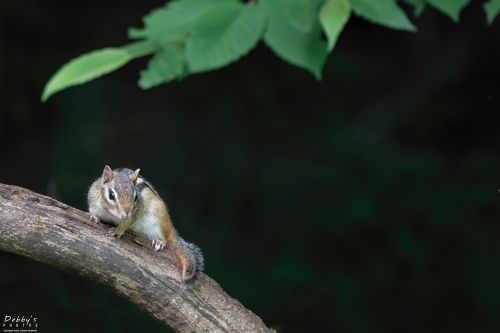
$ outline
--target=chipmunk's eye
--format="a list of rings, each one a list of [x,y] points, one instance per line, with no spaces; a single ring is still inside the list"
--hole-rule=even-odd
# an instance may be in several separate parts
[[[113,190],[110,190],[109,193],[109,198],[110,200],[115,201],[115,194]]]

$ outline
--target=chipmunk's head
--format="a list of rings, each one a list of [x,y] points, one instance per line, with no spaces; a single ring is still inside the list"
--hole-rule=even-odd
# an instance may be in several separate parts
[[[102,177],[103,190],[102,197],[102,201],[103,205],[111,214],[120,219],[127,220],[132,217],[134,209],[137,209],[137,196],[136,183],[140,169],[138,169],[132,173],[132,171],[127,169],[130,173],[124,172],[113,172],[109,166],[105,166]]]

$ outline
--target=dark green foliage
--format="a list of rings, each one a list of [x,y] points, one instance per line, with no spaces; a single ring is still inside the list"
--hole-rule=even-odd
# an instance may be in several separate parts
[[[187,75],[217,69],[236,61],[253,49],[261,38],[283,60],[310,71],[319,81],[328,53],[332,51],[338,37],[349,19],[351,11],[373,23],[400,30],[417,31],[395,0],[265,0],[242,2],[238,0],[173,0],[163,7],[153,11],[143,19],[145,27],[141,29],[129,28],[129,37],[144,42],[121,48],[105,49],[80,56],[62,67],[47,84],[42,95],[43,101],[56,92],[77,84],[81,84],[117,69],[132,59],[152,53],[156,54],[146,71],[142,71],[139,86],[144,89],[183,78]],[[460,12],[471,0],[404,0],[414,6],[414,15],[418,17],[427,4],[436,8],[458,22]],[[500,0],[491,0],[484,5],[488,23],[492,22],[500,10]],[[322,32],[327,36],[328,46],[322,39]]]

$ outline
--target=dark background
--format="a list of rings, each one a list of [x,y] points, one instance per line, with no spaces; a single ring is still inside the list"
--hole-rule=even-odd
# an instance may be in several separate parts
[[[262,318],[267,325],[282,328],[284,332],[500,332],[500,51],[500,17],[488,28],[481,1],[475,1],[463,11],[459,25],[430,7],[414,22],[420,31],[416,34],[379,27],[353,16],[325,67],[323,82],[316,82],[310,73],[284,63],[262,44],[240,61],[225,68],[145,91],[137,87],[138,72],[146,67],[148,58],[138,59],[114,73],[87,84],[58,93],[42,105],[39,100],[45,83],[60,66],[80,54],[105,47],[125,45],[127,27],[141,27],[141,17],[165,1],[100,0],[76,1],[50,0],[1,0],[0,5],[0,181],[58,197],[63,202],[85,210],[85,193],[94,179],[99,177],[105,164],[116,167],[141,168],[141,174],[154,184],[169,206],[176,227],[185,239],[200,246],[206,258],[206,273],[220,283],[224,290]],[[38,316],[40,332],[170,332],[133,305],[91,282],[23,257],[0,252],[0,315]]]

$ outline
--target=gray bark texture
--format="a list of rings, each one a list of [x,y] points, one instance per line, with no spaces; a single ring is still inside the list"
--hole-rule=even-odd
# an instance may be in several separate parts
[[[0,250],[28,257],[84,277],[113,290],[120,295],[131,301],[163,323],[169,325],[177,332],[243,332],[247,333],[276,332],[265,326],[262,320],[224,292],[217,283],[205,274],[201,274],[199,281],[192,289],[184,290],[180,289],[180,263],[175,254],[167,250],[155,252],[151,246],[150,241],[136,234],[128,232],[120,239],[104,236],[109,226],[91,221],[88,214],[50,198],[19,187],[0,184]]]

